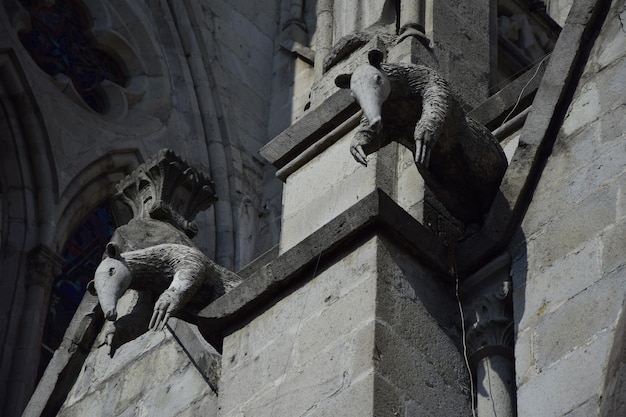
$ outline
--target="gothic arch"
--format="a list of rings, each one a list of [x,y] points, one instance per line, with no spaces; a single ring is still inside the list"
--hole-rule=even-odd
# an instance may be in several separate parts
[[[116,193],[115,186],[118,182],[133,171],[143,160],[137,149],[123,149],[109,152],[103,156],[94,160],[74,177],[60,196],[58,205],[59,209],[54,236],[50,244],[59,254],[62,250],[68,235],[88,213],[105,200]]]
[[[57,186],[47,133],[41,115],[26,77],[13,52],[9,50],[0,54],[0,124],[3,134],[0,140],[0,186],[2,213],[0,221],[0,265],[3,277],[0,283],[0,344],[2,355],[0,359],[0,410],[20,409],[30,393],[34,380],[28,372],[12,373],[10,368],[27,359],[23,353],[28,350],[32,336],[36,334],[37,317],[23,317],[29,310],[31,298],[30,288],[38,285],[36,275],[30,269],[29,256],[41,242],[41,237],[52,226],[50,222]],[[29,319],[25,327],[23,319]]]

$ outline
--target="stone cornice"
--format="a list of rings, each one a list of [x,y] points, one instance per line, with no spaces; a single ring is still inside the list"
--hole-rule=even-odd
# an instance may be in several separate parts
[[[280,294],[298,286],[311,278],[311,274],[303,274],[302,272],[326,262],[333,262],[333,255],[355,242],[376,235],[382,235],[395,241],[411,254],[439,273],[442,278],[452,280],[449,274],[449,251],[437,237],[395,203],[390,197],[380,190],[376,190],[342,213],[298,244],[281,255],[273,261],[262,267],[236,288],[218,299],[201,311],[197,318],[199,327],[205,336],[217,347],[221,345],[222,334],[231,326],[239,326],[249,320],[261,311],[276,302]]]

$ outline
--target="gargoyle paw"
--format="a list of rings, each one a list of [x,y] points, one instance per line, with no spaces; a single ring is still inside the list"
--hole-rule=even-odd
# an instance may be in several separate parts
[[[154,310],[149,325],[149,330],[162,330],[165,326],[168,320],[175,308],[175,305],[172,299],[172,295],[167,293],[163,293],[159,298],[155,304]]]
[[[424,129],[416,128],[415,135],[416,147],[417,149],[415,159],[416,164],[429,168],[430,156],[430,149],[433,143],[434,135],[431,131]]]
[[[355,160],[359,163],[366,167],[367,167],[367,158],[362,146],[360,145],[353,145],[350,147],[350,151]]]

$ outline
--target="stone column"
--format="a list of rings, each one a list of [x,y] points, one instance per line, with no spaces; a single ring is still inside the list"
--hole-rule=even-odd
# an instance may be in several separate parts
[[[402,0],[400,3],[400,11],[399,15],[400,19],[400,29],[399,33],[400,37],[399,41],[400,41],[407,37],[414,37],[425,46],[428,47],[430,42],[425,35],[425,20],[424,22],[425,14],[425,0]]]
[[[50,292],[54,278],[60,274],[63,266],[63,259],[45,246],[40,245],[27,254],[26,288],[24,306],[20,322],[20,330],[11,373],[13,377],[9,390],[8,397],[10,401],[5,411],[10,415],[23,410],[34,388],[39,361],[42,332],[45,322]]]
[[[333,27],[334,23],[333,10],[333,0],[319,0],[317,6],[317,23],[316,32],[317,36],[315,56],[315,60],[314,65],[317,77],[320,78],[323,74],[323,65],[325,57],[327,56],[333,44]]]
[[[515,395],[515,376],[513,351],[514,341],[511,281],[509,275],[511,261],[508,254],[496,259],[466,280],[462,288],[466,329],[467,355],[475,380],[476,409],[478,417],[512,417],[516,416]]]

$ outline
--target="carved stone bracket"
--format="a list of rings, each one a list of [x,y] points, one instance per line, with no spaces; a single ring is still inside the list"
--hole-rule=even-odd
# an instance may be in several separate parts
[[[490,416],[511,417],[515,416],[515,395],[513,311],[512,304],[512,285],[509,275],[511,260],[510,255],[506,254],[494,260],[475,274],[464,281],[462,289],[466,335],[467,354],[473,376],[476,381],[476,409],[479,416]]]
[[[511,282],[507,280],[503,282],[497,282],[488,287],[486,291],[472,301],[467,311],[471,312],[471,316],[466,315],[466,339],[470,363],[475,364],[482,358],[486,356],[500,355],[512,358],[514,337],[511,298],[512,294],[511,287]]]
[[[143,218],[148,217],[167,222],[186,233],[189,237],[193,237],[197,232],[197,227],[193,221],[197,213],[210,207],[217,199],[213,181],[191,167],[171,150],[163,149],[120,182],[117,186],[119,194],[123,201],[131,207],[134,218]]]

